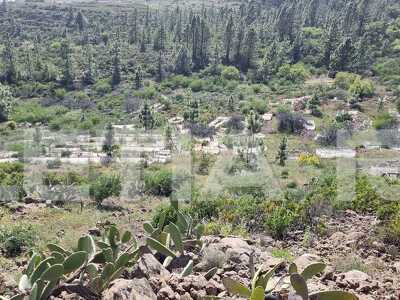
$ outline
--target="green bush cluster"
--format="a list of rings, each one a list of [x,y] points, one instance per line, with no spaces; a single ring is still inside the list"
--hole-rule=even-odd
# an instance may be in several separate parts
[[[44,107],[36,102],[27,102],[15,107],[11,116],[11,117],[15,122],[20,123],[27,122],[32,124],[37,123],[41,123],[46,124],[55,119],[62,116],[69,111],[66,107],[58,106]]]
[[[170,196],[173,190],[173,176],[172,172],[166,169],[155,169],[151,168],[145,172],[144,179],[145,187],[145,191],[150,194],[157,196]]]
[[[397,124],[397,119],[393,116],[388,113],[382,113],[376,117],[373,123],[374,128],[377,130],[391,129],[392,128]]]
[[[24,165],[21,163],[10,163],[0,163],[0,195],[1,195],[0,199],[6,200],[10,200],[17,199],[21,200],[26,194],[24,187]]]
[[[353,73],[343,72],[338,72],[335,78],[335,85],[338,87],[348,91],[349,93],[358,97],[368,97],[373,95],[375,90],[374,84],[369,80],[363,79],[358,75]]]
[[[49,172],[45,173],[42,180],[44,185],[48,186],[61,185],[69,185],[73,184],[80,185],[86,183],[87,183],[87,178],[84,177],[78,173],[73,171],[70,171],[65,173]]]
[[[31,225],[17,224],[15,225],[0,225],[0,245],[1,249],[6,256],[11,257],[19,256],[23,252],[34,246],[36,241],[38,237],[36,229]]]
[[[120,176],[111,172],[110,174],[103,174],[98,177],[92,182],[90,183],[89,192],[92,198],[96,201],[99,206],[101,206],[101,202],[105,199],[111,197],[119,197],[122,189],[122,185]]]

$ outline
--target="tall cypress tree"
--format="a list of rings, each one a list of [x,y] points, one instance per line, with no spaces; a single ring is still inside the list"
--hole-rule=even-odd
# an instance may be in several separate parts
[[[175,61],[175,72],[178,74],[189,75],[191,72],[190,63],[190,59],[189,57],[187,48],[185,46],[181,46],[181,47],[178,53],[177,57]]]
[[[159,54],[157,66],[157,80],[158,82],[162,82],[164,78],[164,74],[163,59],[163,54],[161,50],[159,53]]]
[[[73,85],[73,81],[74,79],[72,71],[71,52],[70,45],[68,40],[64,40],[61,44],[61,57],[63,62],[62,71],[62,83],[65,87],[69,88]]]
[[[0,12],[5,13],[7,12],[7,2],[6,0],[2,0],[2,3],[0,8]]]
[[[247,70],[252,65],[254,57],[255,49],[256,49],[257,35],[254,27],[251,27],[247,33],[246,36],[245,40],[245,44],[242,62],[241,63],[241,69],[243,70]]]
[[[135,74],[135,86],[137,90],[141,89],[143,85],[142,82],[142,71],[140,66],[139,66],[136,71]]]
[[[140,112],[139,116],[139,120],[145,130],[145,131],[150,130],[154,127],[154,118],[149,106],[147,102],[146,102]]]
[[[346,38],[338,47],[333,54],[331,59],[330,68],[330,76],[335,76],[336,72],[343,71],[351,71],[352,69],[353,60],[354,54],[354,49],[351,38]]]
[[[83,12],[79,11],[75,19],[75,23],[78,28],[78,30],[82,33],[85,29],[88,22],[86,18],[82,13]]]
[[[119,50],[117,46],[115,46],[113,50],[113,60],[112,64],[113,64],[112,68],[113,68],[112,74],[112,78],[111,82],[113,87],[114,87],[120,84],[121,80],[120,65],[119,54]]]
[[[358,36],[362,36],[363,35],[365,31],[365,27],[370,17],[369,11],[369,7],[371,2],[371,0],[361,0],[358,7],[358,23],[357,34]]]
[[[134,44],[137,42],[138,28],[137,24],[138,14],[137,8],[135,8],[132,18],[131,26],[129,32],[129,42],[130,44]]]
[[[242,57],[242,49],[243,41],[245,33],[244,28],[244,23],[242,22],[238,29],[236,37],[235,50],[234,58],[236,66],[237,65],[239,65]]]
[[[308,7],[307,5],[307,11],[305,21],[306,26],[311,27],[316,27],[317,25],[317,14],[320,3],[320,0],[311,0],[309,3]]]
[[[327,67],[329,67],[331,61],[331,57],[337,46],[339,41],[338,30],[337,22],[334,19],[330,26],[324,42],[324,49],[323,60],[323,64]]]
[[[13,47],[10,39],[7,39],[6,42],[5,47],[3,51],[3,60],[5,68],[5,74],[4,72],[5,81],[10,84],[13,84],[17,82],[17,73],[15,64],[15,60],[14,56]]]
[[[233,26],[234,26],[233,22],[233,18],[232,15],[231,15],[228,22],[226,26],[224,39],[225,53],[225,57],[224,62],[225,64],[229,64],[230,62],[230,52],[233,44],[234,30]]]

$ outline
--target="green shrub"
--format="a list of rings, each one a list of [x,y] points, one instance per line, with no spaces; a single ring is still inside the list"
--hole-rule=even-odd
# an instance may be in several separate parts
[[[391,244],[395,245],[400,247],[400,213],[398,213],[383,229],[383,237],[385,242]]]
[[[305,81],[310,75],[310,72],[306,69],[305,65],[301,63],[299,63],[292,65],[288,64],[284,64],[283,66],[279,68],[278,75],[280,78],[284,79],[293,83],[301,83]]]
[[[144,89],[136,91],[134,93],[135,96],[140,98],[149,99],[153,99],[157,94],[158,93],[156,89],[153,85],[149,85],[151,86],[146,86]]]
[[[25,225],[17,224],[15,225],[0,225],[0,245],[2,250],[6,256],[12,257],[19,256],[23,252],[29,249],[34,246],[36,241],[38,237],[37,232],[32,225]]]
[[[388,113],[383,113],[379,115],[378,115],[374,121],[373,123],[373,127],[377,130],[390,129],[394,127],[397,123],[397,119],[393,116]]]
[[[221,74],[222,77],[227,80],[239,80],[240,78],[240,74],[239,70],[236,67],[230,66],[226,67],[225,66]]]
[[[281,174],[281,178],[283,179],[287,179],[289,176],[289,171],[287,170],[282,170]]]
[[[256,111],[257,113],[262,114],[266,113],[268,110],[268,104],[265,100],[257,99],[251,99],[247,101],[241,101],[239,104],[240,109],[242,113],[246,115],[247,114],[252,110]]]
[[[64,99],[66,95],[66,90],[61,88],[54,90],[54,96],[59,99]]]
[[[336,74],[335,81],[335,85],[340,88],[347,90],[349,89],[356,79],[360,77],[359,75],[353,73],[343,72],[339,72]]]
[[[199,79],[194,79],[190,84],[190,89],[194,92],[200,92],[203,88],[203,80]]]
[[[56,118],[65,114],[68,110],[66,107],[60,106],[44,107],[39,104],[35,102],[27,102],[15,107],[12,116],[13,120],[18,123],[28,122],[32,124],[37,123],[47,123]]]
[[[102,200],[103,200],[109,197],[119,197],[122,189],[122,185],[120,176],[116,174],[103,174],[94,180],[90,185],[89,192],[91,196],[97,203],[100,207]]]
[[[293,181],[291,181],[287,183],[287,188],[292,189],[293,189],[297,188],[297,183]]]
[[[98,80],[93,87],[96,93],[100,95],[104,95],[109,93],[112,91],[112,87],[110,81],[111,80],[105,79],[100,79],[102,80]]]
[[[273,237],[278,238],[283,238],[293,224],[296,220],[296,214],[286,207],[285,206],[281,206],[273,209],[272,213],[268,216],[265,222],[266,229],[270,232]]]
[[[298,159],[299,165],[304,166],[312,166],[319,167],[321,164],[319,157],[310,153],[301,153]]]
[[[360,78],[356,78],[356,79],[350,86],[348,90],[352,94],[359,97],[368,97],[373,95],[375,90],[375,88],[371,80],[363,80]]]
[[[173,175],[171,171],[164,169],[156,170],[153,169],[146,171],[144,178],[145,188],[146,192],[156,196],[170,196],[173,190]]]
[[[24,187],[24,168],[23,164],[19,163],[10,163],[0,163],[0,198],[4,200],[13,200],[17,199],[21,200],[26,194]]]
[[[379,195],[375,189],[369,181],[367,176],[363,175],[356,178],[356,185],[355,190],[356,194],[352,202],[353,209],[358,212],[367,213],[376,212],[382,201],[381,197]]]
[[[152,218],[152,222],[153,226],[158,227],[159,222],[161,215],[165,213],[166,215],[165,219],[164,226],[168,225],[170,223],[177,223],[177,217],[176,210],[172,205],[168,204],[169,205],[162,204],[156,208],[155,212]]]
[[[214,199],[208,198],[203,199],[200,200],[196,199],[191,202],[187,212],[188,212],[188,214],[192,216],[192,218],[198,222],[203,221],[209,221],[218,216],[218,202]]]
[[[83,176],[78,173],[73,171],[71,171],[64,173],[50,172],[44,173],[42,181],[44,185],[48,186],[61,185],[69,185],[73,184],[80,185],[85,183],[88,181]]]

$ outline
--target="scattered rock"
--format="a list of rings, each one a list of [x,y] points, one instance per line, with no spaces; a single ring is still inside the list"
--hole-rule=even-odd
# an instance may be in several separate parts
[[[310,254],[304,254],[294,260],[294,262],[297,266],[299,271],[302,270],[300,271],[304,270],[305,267],[313,263],[320,262],[322,261],[321,257],[316,255]]]
[[[115,281],[111,284],[111,287],[102,294],[102,299],[105,300],[157,300],[157,297],[153,291],[149,283],[144,277],[140,279],[127,280],[125,279],[119,279]]]
[[[90,235],[99,237],[101,236],[101,232],[100,229],[99,229],[96,227],[92,228],[91,227],[88,231],[88,232]]]
[[[138,265],[138,269],[147,277],[145,278],[155,277],[160,278],[167,278],[170,276],[170,272],[150,253],[147,253],[143,255],[139,261]]]
[[[353,270],[345,273],[339,274],[338,279],[339,279],[338,284],[341,287],[346,287],[354,290],[357,289],[361,288],[364,290],[368,290],[368,291],[372,288],[371,284],[370,277],[369,275],[363,272],[357,270]]]
[[[119,211],[123,210],[123,207],[117,202],[120,201],[116,198],[105,198],[101,203],[101,207],[106,210],[113,211]]]

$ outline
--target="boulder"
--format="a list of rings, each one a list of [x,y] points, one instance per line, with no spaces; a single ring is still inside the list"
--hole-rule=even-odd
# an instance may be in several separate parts
[[[144,277],[140,279],[135,279],[131,280],[119,279],[114,281],[111,285],[109,289],[103,292],[102,297],[103,300],[157,300],[157,297],[153,291],[149,283]]]
[[[170,278],[167,283],[170,286],[172,290],[176,292],[181,296],[187,297],[188,294],[191,298],[190,299],[199,300],[208,295],[211,296],[215,296],[222,291],[222,287],[219,284],[212,280],[208,281],[201,275],[191,275],[184,277],[180,277],[179,275],[173,274]]]
[[[276,258],[272,256],[267,253],[262,253],[259,259],[260,262],[263,266],[267,270],[273,267],[282,262],[282,259],[278,258]]]
[[[304,269],[305,267],[313,263],[321,262],[322,260],[320,256],[315,255],[306,253],[306,254],[301,255],[301,256],[294,260],[294,262],[297,266],[299,271],[305,270]]]
[[[363,291],[364,292],[369,292],[372,288],[371,279],[369,275],[361,271],[357,270],[352,270],[347,272],[339,274],[338,277],[338,285],[341,287],[346,287],[355,290],[355,289],[359,289]]]
[[[239,238],[233,238],[227,237],[229,238],[224,238],[219,242],[218,246],[221,251],[225,252],[228,260],[236,264],[248,266],[249,262],[249,257],[253,251],[252,247],[245,241]]]
[[[170,272],[155,258],[153,254],[149,253],[144,253],[140,260],[139,259],[138,268],[141,272],[143,274],[147,277],[145,278],[156,277],[167,278],[170,276]]]
[[[120,201],[116,198],[109,197],[111,198],[109,198],[104,199],[101,203],[101,207],[106,210],[113,211],[119,211],[123,210],[122,206],[117,202]]]

